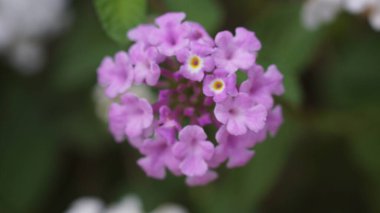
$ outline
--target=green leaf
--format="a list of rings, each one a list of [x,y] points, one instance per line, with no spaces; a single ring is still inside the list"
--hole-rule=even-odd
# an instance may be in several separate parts
[[[209,33],[214,32],[220,27],[223,16],[223,12],[221,6],[218,1],[212,0],[165,0],[167,7],[170,11],[178,11],[185,12],[187,16],[187,20],[199,22],[207,29]]]
[[[126,34],[129,29],[144,21],[146,14],[146,0],[95,0],[96,9],[103,26],[107,33],[116,41],[121,44],[127,44]]]

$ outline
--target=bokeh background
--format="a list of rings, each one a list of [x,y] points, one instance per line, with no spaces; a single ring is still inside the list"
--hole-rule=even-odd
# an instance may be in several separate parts
[[[217,31],[224,29],[231,30],[238,26],[244,26],[256,32],[263,45],[257,61],[267,67],[271,63],[276,64],[285,76],[286,94],[277,101],[283,105],[285,121],[276,137],[256,146],[256,155],[247,166],[232,170],[221,169],[219,180],[204,187],[188,188],[182,178],[170,177],[162,181],[149,179],[136,164],[139,154],[126,143],[116,144],[107,130],[107,124],[96,115],[94,96],[94,89],[96,85],[96,69],[102,58],[128,46],[127,38],[118,35],[114,28],[101,24],[99,5],[105,3],[100,0],[73,0],[66,2],[65,13],[70,17],[57,19],[56,25],[65,22],[65,28],[52,38],[43,37],[45,56],[45,64],[33,72],[22,72],[7,55],[8,49],[1,50],[0,68],[0,213],[21,213],[62,212],[77,198],[90,195],[111,202],[130,192],[141,198],[146,210],[150,210],[162,203],[173,202],[180,204],[193,213],[236,213],[319,212],[331,213],[340,212],[380,212],[380,33],[371,28],[365,15],[353,15],[343,12],[333,21],[313,31],[304,28],[301,17],[303,1],[291,0],[259,0],[255,1],[235,0],[153,0],[146,2],[146,14],[142,17],[126,10],[123,17],[135,16],[145,22],[166,11],[186,11],[188,19],[203,23],[213,37]],[[137,7],[132,0],[126,0],[129,8]]]

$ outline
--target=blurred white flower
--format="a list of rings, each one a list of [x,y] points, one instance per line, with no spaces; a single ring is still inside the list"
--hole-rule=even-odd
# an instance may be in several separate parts
[[[143,213],[142,204],[140,200],[137,196],[133,195],[130,195],[123,198],[117,203],[113,204],[106,210],[105,209],[105,213],[127,213],[125,212],[132,213]]]
[[[36,71],[40,69],[43,65],[45,61],[45,52],[44,48],[41,44],[34,42],[24,41],[20,41],[17,43],[15,43],[13,47],[9,50],[8,55],[9,60],[17,70],[29,72],[30,71]]]
[[[379,0],[346,0],[343,2],[345,7],[348,11],[352,13],[357,14],[364,12],[369,6],[374,4]]]
[[[302,15],[302,19],[306,28],[313,30],[317,28],[324,23],[331,22],[337,15],[342,9],[344,9],[353,14],[362,14],[367,15],[370,23],[373,29],[380,32],[380,0],[309,0],[303,5]]]
[[[90,197],[83,197],[85,198],[81,198],[73,202],[69,208],[70,209],[64,212],[66,213],[102,213],[103,209],[104,209],[103,202],[100,200],[96,198]]]
[[[108,120],[108,109],[112,102],[112,100],[107,97],[104,93],[104,92],[103,88],[99,86],[95,86],[94,90],[93,91],[93,99],[95,103],[95,110],[96,114],[102,121],[107,122]]]
[[[372,10],[370,12],[369,17],[370,23],[372,27],[373,28],[377,31],[380,31],[380,2],[379,2],[374,6],[373,6]]]
[[[336,16],[340,10],[341,8],[341,4],[342,0],[308,0],[304,5],[302,13],[302,19],[306,27],[311,30],[314,30],[320,26],[318,25],[332,21]]]
[[[69,0],[0,0],[0,53],[9,58],[10,62],[20,71],[26,74],[32,73],[41,69],[45,61],[46,53],[44,49],[44,45],[51,37],[56,35],[62,31],[68,24],[70,19],[70,14],[67,12]]]
[[[144,213],[140,199],[134,195],[127,195],[118,202],[112,205],[107,208],[105,207],[103,202],[96,198],[81,198],[73,202],[69,208],[65,213]],[[185,209],[178,205],[172,204],[165,204],[150,212],[153,213],[188,213]]]
[[[128,88],[128,93],[132,93],[141,98],[145,98],[149,103],[154,103],[156,98],[156,96],[148,86],[144,85],[134,85],[136,86],[132,86],[129,90]]]
[[[152,213],[187,213],[187,211],[182,207],[175,204],[165,204],[161,206],[151,212]]]

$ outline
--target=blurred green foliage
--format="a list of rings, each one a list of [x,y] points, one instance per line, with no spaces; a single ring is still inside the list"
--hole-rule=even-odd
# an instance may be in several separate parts
[[[10,213],[39,212],[62,212],[72,200],[85,195],[99,196],[107,201],[113,201],[128,193],[137,193],[142,199],[148,211],[164,202],[176,202],[185,206],[193,213],[263,212],[380,212],[379,198],[380,194],[380,101],[378,93],[380,89],[380,70],[377,65],[380,45],[379,35],[370,28],[365,20],[343,14],[333,23],[314,32],[304,30],[300,19],[301,1],[260,1],[196,0],[192,1],[178,0],[145,1],[141,0],[95,0],[91,1],[73,1],[72,7],[75,17],[71,29],[50,46],[50,61],[43,73],[30,77],[18,76],[5,62],[1,61],[0,86],[0,212]],[[239,25],[253,30],[262,42],[263,47],[258,57],[258,62],[266,67],[275,63],[284,74],[286,94],[278,100],[284,108],[285,122],[277,136],[257,146],[255,158],[245,167],[233,170],[221,170],[219,180],[204,187],[188,188],[180,177],[170,177],[162,181],[153,180],[145,176],[135,163],[140,155],[126,144],[116,144],[108,133],[106,124],[96,117],[93,96],[96,79],[96,69],[102,58],[126,47],[127,41],[125,34],[128,29],[166,11],[185,11],[189,20],[200,21],[213,36],[219,30],[232,30]]]
[[[130,28],[134,27],[140,23],[144,21],[144,17],[146,16],[146,0],[95,0],[96,9],[102,22],[102,25],[106,32],[115,40],[121,44],[125,44],[127,42],[126,37],[126,33]]]
[[[285,98],[289,101],[295,104],[301,104],[302,98],[302,94],[299,76],[304,69],[311,61],[317,49],[323,40],[325,33],[323,30],[316,32],[307,31],[302,25],[299,14],[301,9],[300,5],[285,3],[273,3],[267,7],[269,11],[251,22],[250,25],[251,29],[255,31],[262,42],[263,48],[259,54],[258,61],[261,65],[268,66],[274,62],[284,74],[284,84],[286,89]],[[286,20],[286,24],[282,21],[278,20]]]
[[[211,33],[215,33],[218,29],[222,23],[223,19],[223,11],[220,4],[217,0],[193,0],[189,5],[189,1],[183,0],[166,0],[164,1],[168,11],[181,11],[186,13],[187,19],[200,23],[205,27],[207,31]]]

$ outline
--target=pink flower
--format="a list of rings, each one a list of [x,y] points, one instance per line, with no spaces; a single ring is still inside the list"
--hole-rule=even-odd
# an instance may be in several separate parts
[[[279,128],[283,122],[282,110],[281,106],[277,106],[270,110],[267,117],[267,121],[265,127],[257,133],[255,137],[257,140],[257,142],[262,142],[266,139],[268,132],[269,134],[269,135],[273,137],[276,135]]]
[[[266,108],[263,105],[255,103],[252,98],[248,95],[244,93],[240,93],[234,97],[229,97],[224,101],[216,104],[214,112],[217,120],[222,123],[226,125],[227,130],[230,134],[237,135],[241,135],[246,133],[248,129],[257,132],[264,127],[267,114]]]
[[[213,160],[212,159],[214,165],[218,165],[228,159],[227,168],[233,168],[243,166],[255,155],[254,151],[250,150],[257,142],[256,133],[249,131],[242,135],[233,135],[228,132],[225,126],[222,126],[216,134],[216,138],[219,144],[216,148]]]
[[[125,94],[121,99],[121,103],[113,103],[110,107],[109,113],[109,117],[110,129],[114,136],[117,141],[120,141],[124,139],[124,135],[131,137],[135,137],[142,134],[144,129],[147,129],[152,124],[153,118],[153,113],[152,108],[148,101],[144,99],[141,99],[131,94]]]
[[[133,74],[131,71],[132,67],[129,60],[127,53],[121,51],[116,53],[114,62],[111,57],[104,58],[98,70],[98,76],[99,82],[101,86],[106,87],[105,93],[109,98],[113,98],[122,93],[126,91],[131,86],[133,79]]]
[[[186,178],[186,183],[190,186],[202,186],[207,184],[213,181],[218,178],[218,174],[216,172],[209,170],[204,175],[200,176],[190,176]]]
[[[181,160],[180,167],[181,171],[186,175],[191,177],[194,176],[202,176],[207,172],[208,168],[206,161],[211,159],[214,151],[214,147],[212,143],[206,140],[207,136],[203,129],[199,126],[195,125],[188,125],[179,132],[179,140],[173,147],[173,152],[175,156]]]
[[[190,41],[196,42],[201,44],[210,46],[214,46],[214,42],[207,32],[203,27],[203,26],[198,23],[188,21],[184,23],[186,26],[188,30],[188,34],[187,36]]]
[[[158,128],[156,131],[155,138],[151,139],[147,139],[144,143],[140,148],[140,152],[146,156],[140,159],[138,163],[143,169],[147,175],[158,179],[162,179],[166,176],[165,168],[167,168],[175,174],[180,175],[179,165],[179,161],[175,158],[172,152],[172,146],[175,141],[175,137],[169,129],[162,128]]]
[[[248,70],[248,79],[242,83],[240,87],[240,91],[247,93],[257,102],[262,104],[268,108],[271,108],[273,105],[273,100],[272,95],[282,95],[284,92],[283,81],[283,77],[281,73],[280,73],[275,65],[271,65],[265,73],[263,67],[258,65],[254,65],[251,69]]]
[[[178,176],[186,175],[186,183],[191,186],[204,185],[219,177],[215,170],[226,160],[228,168],[243,166],[254,156],[253,147],[266,139],[268,134],[274,136],[283,120],[280,106],[274,107],[273,95],[280,95],[285,91],[282,84],[283,76],[273,64],[265,73],[261,66],[256,64],[256,57],[261,45],[253,32],[241,27],[237,28],[234,35],[226,30],[217,34],[215,40],[210,37],[201,24],[184,20],[185,13],[168,13],[156,18],[155,24],[140,25],[128,32],[128,37],[135,42],[129,49],[128,54],[124,52],[117,53],[114,60],[109,57],[105,58],[98,70],[98,81],[105,89],[105,94],[113,100],[109,110],[109,128],[116,141],[120,142],[126,140],[144,156],[138,160],[138,164],[148,176],[159,179],[165,178],[167,171]],[[146,99],[131,94],[135,86],[145,87],[149,85],[158,97],[150,104]],[[241,84],[236,80],[239,72],[249,78]],[[213,131],[204,132],[210,129],[219,129],[216,135]],[[215,146],[208,139],[215,141]]]
[[[215,63],[217,68],[221,68],[226,70],[230,73],[234,73],[239,69],[247,69],[254,65],[256,59],[257,51],[261,49],[261,44],[253,32],[247,30],[244,28],[240,27],[235,30],[235,38],[230,31],[219,32],[216,36],[215,41],[216,45],[216,49],[213,55]]]
[[[156,19],[156,23],[159,27],[154,34],[157,40],[152,43],[156,43],[159,51],[166,56],[172,56],[176,54],[176,52],[184,48],[189,44],[189,40],[187,37],[189,32],[187,27],[182,22],[186,15],[183,13],[167,13],[157,18]]]
[[[160,76],[161,70],[158,64],[163,60],[162,56],[159,53],[155,48],[151,47],[146,48],[142,43],[134,44],[130,49],[130,55],[131,61],[134,67],[133,69],[134,81],[136,84],[140,84],[145,83],[148,85],[153,86],[158,82]]]
[[[206,76],[203,82],[203,92],[206,96],[213,97],[213,100],[216,102],[224,101],[229,95],[233,95],[231,96],[237,95],[238,92],[236,88],[236,75],[234,74],[230,74],[226,71],[221,69],[213,71],[213,74],[209,75]]]
[[[133,29],[128,32],[127,35],[129,39],[138,43],[140,43],[140,42],[147,46],[151,46],[154,41],[154,34],[157,29],[154,25],[150,24],[143,24],[145,25],[140,25]]]
[[[158,124],[161,128],[162,127],[169,129],[178,130],[180,129],[180,124],[177,122],[175,114],[170,110],[170,108],[165,105],[163,106],[161,106],[159,110],[159,119]]]
[[[177,56],[178,61],[184,64],[180,68],[179,73],[186,78],[190,80],[198,81],[202,81],[204,76],[204,71],[212,71],[214,67],[213,60],[211,56],[212,51],[213,51],[212,47],[206,45],[194,43],[190,45],[190,49],[185,49],[178,51]]]
[[[268,115],[267,121],[268,120],[267,124],[267,128],[272,137],[276,135],[279,128],[283,122],[282,110],[281,106],[277,106],[273,108]]]

